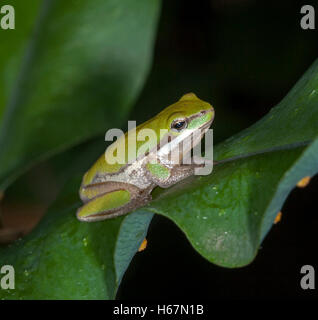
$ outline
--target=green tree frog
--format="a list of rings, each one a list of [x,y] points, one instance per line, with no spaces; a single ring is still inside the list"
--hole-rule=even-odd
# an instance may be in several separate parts
[[[191,157],[191,151],[195,145],[199,143],[210,126],[214,118],[214,109],[210,104],[201,100],[194,93],[189,93],[182,96],[180,100],[164,109],[158,115],[135,128],[135,138],[149,129],[155,135],[155,139],[150,139],[148,144],[145,138],[135,140],[136,150],[129,151],[128,145],[132,145],[130,138],[129,131],[120,137],[108,147],[106,151],[84,175],[80,189],[80,197],[84,204],[77,210],[77,218],[81,221],[98,221],[123,215],[147,204],[152,199],[151,192],[157,186],[166,188],[194,174],[194,169],[203,164]],[[111,153],[120,152],[117,150],[123,150],[122,155],[117,155],[123,159],[114,163],[108,160]],[[200,132],[196,140],[189,143],[189,136],[187,128],[192,132]],[[187,165],[180,161],[176,161],[176,153],[180,160],[187,156],[192,160]],[[129,161],[131,153],[134,153],[135,157],[133,161]],[[147,144],[147,149],[143,148]]]

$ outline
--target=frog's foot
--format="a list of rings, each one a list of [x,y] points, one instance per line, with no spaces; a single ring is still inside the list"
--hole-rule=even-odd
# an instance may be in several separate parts
[[[193,165],[201,167],[207,165],[211,166],[212,164],[213,166],[213,160],[208,159],[201,157],[197,156],[193,156],[192,159],[192,161]]]
[[[89,222],[94,221],[99,221],[119,216],[124,215],[134,210],[147,204],[151,199],[150,191],[146,190],[142,190],[132,185],[127,185],[120,189],[114,190],[100,194],[84,204],[83,206],[78,209],[76,214],[78,219],[81,221]]]

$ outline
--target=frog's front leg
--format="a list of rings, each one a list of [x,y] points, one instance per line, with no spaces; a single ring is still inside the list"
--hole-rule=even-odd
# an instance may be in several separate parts
[[[148,163],[146,166],[148,173],[151,177],[151,180],[158,186],[163,188],[167,188],[188,177],[194,175],[195,169],[204,166],[204,164],[198,164],[180,165],[176,165],[170,168],[161,163],[152,164]]]
[[[91,195],[95,195],[82,206],[77,210],[77,218],[82,221],[98,221],[123,215],[143,206],[151,200],[151,188],[145,189],[141,189],[132,184],[120,182],[115,182],[107,181],[109,182],[93,184],[84,187],[87,194]]]

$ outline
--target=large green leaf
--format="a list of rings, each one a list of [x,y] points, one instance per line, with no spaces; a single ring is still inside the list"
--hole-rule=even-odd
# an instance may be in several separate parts
[[[174,221],[185,233],[196,250],[210,261],[223,266],[236,267],[244,265],[252,261],[262,240],[270,228],[276,214],[280,209],[289,192],[302,177],[315,174],[318,170],[318,146],[317,129],[318,121],[317,96],[314,91],[317,86],[318,63],[315,63],[291,91],[287,98],[268,115],[256,124],[216,148],[216,159],[235,157],[223,163],[216,165],[211,175],[203,177],[191,177],[166,190],[158,188],[154,191],[154,201],[148,205],[147,210],[164,215]],[[17,282],[16,291],[1,293],[6,298],[113,298],[122,276],[145,234],[152,215],[144,211],[139,211],[125,217],[91,224],[78,222],[75,217],[76,208],[80,205],[77,192],[81,179],[76,179],[62,192],[63,196],[51,210],[33,233],[25,239],[0,252],[0,264],[11,264],[16,268]],[[259,127],[268,132],[260,132]],[[257,136],[259,144],[254,142]],[[302,110],[299,116],[298,107]],[[273,143],[268,142],[269,137]],[[266,127],[266,121],[270,121]]]
[[[106,130],[110,127],[118,127],[126,115],[142,87],[149,68],[160,0],[98,0],[94,1],[76,0],[65,1],[61,0],[43,0],[32,36],[27,31],[31,28],[32,22],[25,23],[27,27],[26,32],[1,54],[1,63],[7,67],[3,69],[1,87],[6,89],[0,94],[2,103],[7,103],[0,130],[0,188],[4,189],[27,167],[47,156],[56,153]],[[28,22],[35,13],[37,0],[26,10]],[[21,18],[24,11],[23,6],[18,5],[18,1],[10,1],[16,7],[16,16]],[[0,35],[0,43],[5,42],[10,31],[1,30]],[[12,59],[10,50],[16,46],[20,50]],[[14,75],[19,66],[19,76],[14,79],[7,78],[7,74]],[[25,48],[23,63],[17,61],[21,56],[21,48]],[[22,26],[17,19],[16,28],[22,28]],[[10,99],[7,92],[11,92]]]
[[[7,248],[0,250],[0,265],[12,265],[15,269],[15,290],[0,290],[0,299],[114,299],[123,274],[140,245],[146,234],[148,226],[152,218],[152,214],[141,210],[137,211],[130,215],[98,223],[83,223],[78,221],[75,216],[76,208],[80,205],[77,189],[81,180],[80,177],[71,180],[63,190],[62,194],[37,227],[30,235]]]
[[[170,218],[183,230],[195,249],[210,261],[223,266],[234,267],[245,265],[251,262],[255,256],[262,240],[270,229],[276,215],[279,211],[289,193],[301,178],[314,175],[318,170],[318,141],[312,142],[318,135],[318,61],[316,61],[278,106],[274,108],[262,119],[246,130],[218,145],[215,149],[215,160],[228,159],[228,162],[216,165],[211,175],[204,177],[192,177],[166,190],[154,190],[155,200],[147,207],[153,212],[159,213]]]

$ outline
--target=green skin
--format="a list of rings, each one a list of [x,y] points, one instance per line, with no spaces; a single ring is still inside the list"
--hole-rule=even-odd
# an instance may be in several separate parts
[[[194,169],[200,167],[208,162],[198,159],[193,160],[188,164],[183,164],[179,160],[189,156],[193,147],[203,139],[205,130],[209,128],[214,118],[214,109],[210,104],[201,100],[194,93],[187,93],[179,101],[169,106],[153,118],[147,121],[136,128],[137,142],[135,137],[137,155],[132,162],[127,160],[136,154],[135,150],[129,150],[128,132],[107,148],[106,153],[100,157],[84,176],[80,190],[80,197],[85,204],[77,210],[77,219],[88,222],[103,220],[126,214],[147,204],[151,199],[151,192],[157,186],[166,188],[194,174]],[[155,135],[154,139],[144,142],[139,140],[138,133],[142,134],[144,129],[152,129]],[[187,129],[203,132],[192,145],[187,142],[187,133]],[[108,155],[113,154],[115,149],[119,163],[110,164],[106,160]],[[166,129],[166,135],[159,134],[161,129]],[[172,157],[173,153],[178,155],[178,159]],[[170,153],[166,151],[169,143]],[[123,149],[124,153],[116,152]],[[180,129],[180,124],[184,124]],[[172,151],[177,150],[176,154]]]

